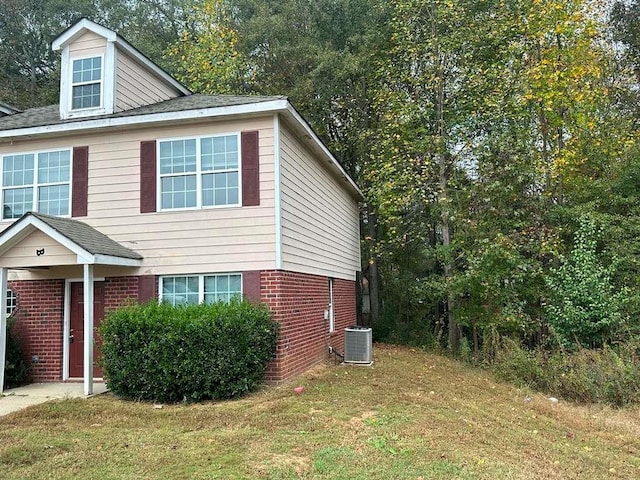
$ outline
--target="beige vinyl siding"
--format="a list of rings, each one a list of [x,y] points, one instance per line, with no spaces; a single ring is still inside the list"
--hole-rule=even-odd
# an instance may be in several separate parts
[[[56,265],[64,265],[76,262],[77,256],[71,251],[40,231],[34,231],[16,245],[3,254],[1,260],[2,267],[40,267]],[[37,255],[37,251],[45,250],[41,255]]]
[[[104,55],[106,51],[106,39],[91,31],[87,31],[69,45],[69,53],[71,58],[87,57],[92,56]]]
[[[178,92],[173,88],[154,75],[124,52],[117,50],[116,55],[116,111],[122,111],[166,100],[178,96]]]
[[[283,269],[300,272],[353,280],[356,272],[360,270],[359,215],[358,203],[346,190],[335,176],[311,154],[286,126],[282,125],[280,137],[281,151],[280,155],[282,255]]]
[[[179,126],[150,128],[45,140],[16,142],[12,145],[6,143],[0,144],[0,156],[6,153],[89,145],[88,217],[78,218],[114,239],[144,256],[143,267],[124,270],[129,274],[154,274],[159,275],[197,273],[212,273],[275,268],[275,217],[273,153],[273,120],[271,116],[260,119],[216,122],[211,121]],[[253,207],[222,207],[140,214],[140,141],[214,134],[237,133],[251,130],[259,130],[260,205]],[[38,278],[59,275],[53,268],[51,272],[37,273]],[[1,222],[0,227],[3,231],[11,222]]]

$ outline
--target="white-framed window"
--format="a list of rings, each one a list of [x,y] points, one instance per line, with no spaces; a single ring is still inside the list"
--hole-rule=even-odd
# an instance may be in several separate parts
[[[160,277],[160,290],[159,295],[160,301],[171,303],[173,305],[207,303],[214,303],[219,301],[228,302],[234,297],[242,295],[242,275],[239,273],[231,273],[227,274],[186,275],[182,276],[166,276]]]
[[[241,201],[240,180],[240,150],[238,134],[158,140],[159,205],[161,210],[167,210],[226,206],[239,206]]]
[[[16,293],[12,290],[11,289],[7,289],[6,296],[7,294],[6,301],[6,315],[8,316],[12,315],[15,310],[17,306],[17,297]]]
[[[42,213],[59,216],[66,216],[70,215],[71,191],[71,149],[6,155],[2,156],[2,220],[19,218],[28,211],[36,211]]]
[[[71,77],[71,110],[78,110],[102,107],[103,59],[102,55],[93,57],[81,58],[72,59]]]
[[[332,278],[329,278],[328,283],[329,296],[328,300],[329,322],[329,332],[335,332],[335,323],[334,302],[334,296],[333,292],[334,288],[334,282]]]

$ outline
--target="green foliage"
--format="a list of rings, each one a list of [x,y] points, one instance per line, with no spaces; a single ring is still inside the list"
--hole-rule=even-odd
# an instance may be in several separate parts
[[[218,303],[174,307],[168,304],[152,302],[146,305],[125,307],[108,314],[99,329],[103,340],[101,361],[109,388],[115,393],[124,397],[139,400],[173,402],[228,398],[240,396],[257,388],[262,381],[267,364],[274,355],[279,327],[271,318],[267,307],[244,301],[233,301],[229,304]]]
[[[22,346],[20,340],[13,331],[15,323],[14,318],[9,318],[7,322],[7,336],[4,379],[5,384],[4,388],[12,388],[20,386],[24,384],[28,381],[29,373],[29,367],[25,361]]]
[[[605,342],[615,339],[623,323],[623,314],[628,295],[626,289],[617,291],[611,281],[612,267],[605,267],[599,261],[597,251],[597,238],[602,235],[602,230],[598,228],[592,220],[584,217],[579,220],[580,225],[575,235],[574,245],[570,255],[559,268],[552,269],[546,279],[551,295],[545,308],[548,318],[549,324],[563,346],[574,349],[578,346],[601,347]]]
[[[515,342],[504,342],[499,354],[494,360],[492,367],[498,377],[524,387],[528,387],[563,399],[585,403],[606,403],[620,407],[640,402],[640,344],[635,339],[614,347],[607,345],[600,349],[582,349],[572,352],[557,351],[551,352],[538,349],[531,351],[522,348]]]
[[[245,82],[250,79],[245,77],[250,70],[245,59],[237,50],[238,32],[232,18],[229,2],[222,0],[193,0],[189,16],[190,29],[183,31],[180,39],[166,50],[166,54],[174,66],[177,78],[195,92],[205,94],[229,94],[242,92]]]

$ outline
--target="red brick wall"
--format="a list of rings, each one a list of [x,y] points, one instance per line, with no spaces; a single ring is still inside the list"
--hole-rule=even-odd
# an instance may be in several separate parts
[[[17,302],[15,331],[22,341],[25,359],[31,367],[31,379],[36,382],[49,381],[60,381],[62,377],[63,345],[62,347],[64,295],[64,280],[55,280],[31,281],[19,281],[9,282],[9,287],[17,294]],[[39,358],[38,363],[32,363],[32,358],[36,354]]]
[[[289,379],[328,358],[330,345],[342,353],[344,341],[344,328],[356,322],[355,282],[338,279],[334,280],[334,303],[335,333],[329,334],[329,321],[324,319],[324,311],[328,309],[329,289],[327,277],[283,271],[262,271],[261,276],[261,301],[269,306],[275,320],[279,322],[281,327],[276,356],[267,369],[266,380],[272,383]]]
[[[266,375],[266,381],[273,383],[292,378],[329,357],[329,345],[342,353],[344,348],[344,328],[356,323],[356,308],[355,281],[334,279],[334,305],[335,333],[329,333],[329,321],[324,319],[324,311],[328,308],[329,290],[327,277],[283,271],[262,271],[260,275],[261,301],[269,306],[275,318],[281,325],[276,357],[269,366]],[[32,355],[37,355],[40,361],[32,365],[32,381],[60,381],[62,377],[64,280],[55,280],[10,282],[10,287],[17,293],[16,331],[23,341],[26,360],[31,364]],[[138,299],[138,277],[114,277],[105,279],[105,312],[134,301]]]
[[[127,277],[113,277],[105,279],[105,313],[107,312],[129,304],[136,303],[138,299],[138,287],[139,277],[133,276]],[[157,297],[157,287],[155,290]]]
[[[56,280],[28,281],[9,282],[9,286],[17,295],[17,303],[15,331],[22,341],[26,361],[31,367],[31,379],[36,382],[61,381],[63,370],[63,331],[64,279]],[[105,279],[105,313],[132,302],[136,302],[138,297],[138,277],[114,277]],[[36,354],[39,358],[38,363],[32,363],[32,358]]]

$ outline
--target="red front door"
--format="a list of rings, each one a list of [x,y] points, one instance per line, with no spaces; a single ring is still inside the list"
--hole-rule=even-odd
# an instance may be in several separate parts
[[[84,300],[83,283],[71,283],[70,337],[69,354],[69,376],[72,378],[81,378],[85,375],[83,371],[84,355]],[[98,378],[102,377],[102,370],[96,366],[96,362],[99,356],[99,344],[95,341],[97,338],[97,333],[95,332],[104,316],[104,283],[100,282],[95,282],[94,288],[94,377]]]

